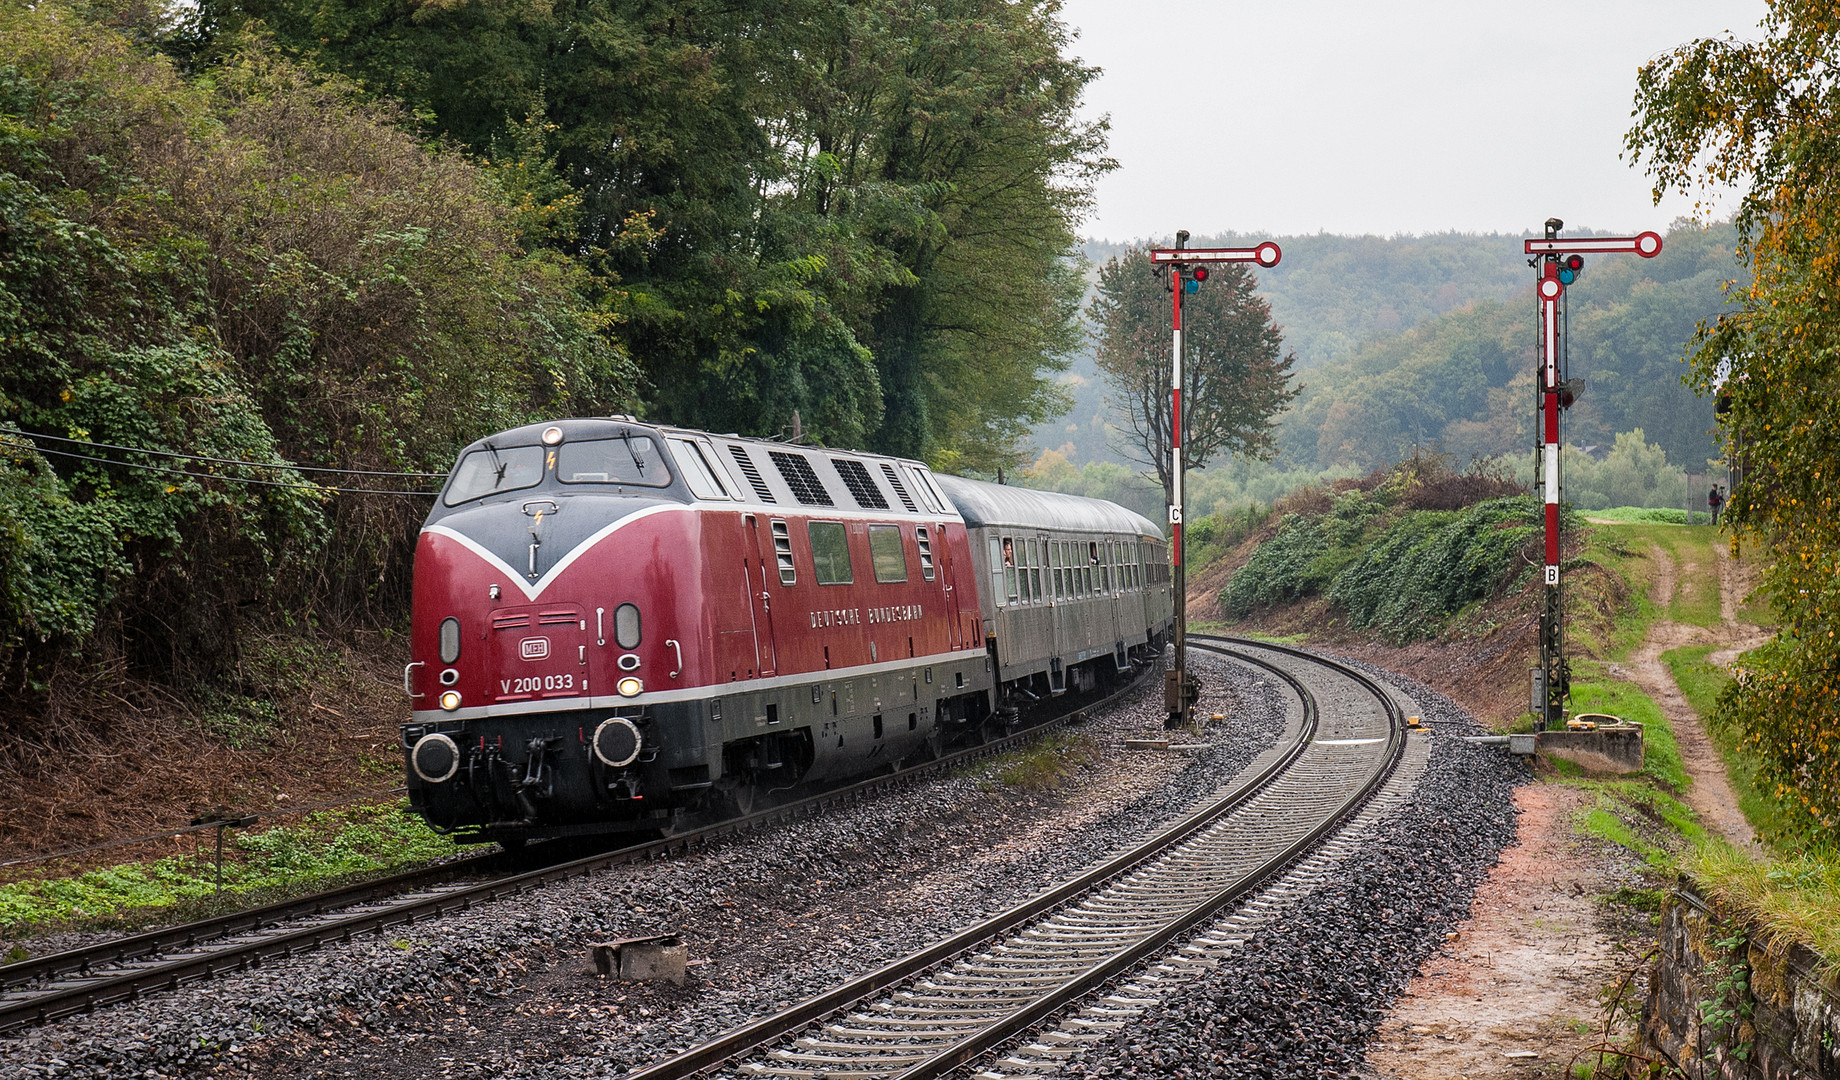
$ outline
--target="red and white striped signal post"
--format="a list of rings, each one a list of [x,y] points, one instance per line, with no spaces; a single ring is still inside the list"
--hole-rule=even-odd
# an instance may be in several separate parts
[[[1177,232],[1175,248],[1150,250],[1151,264],[1164,279],[1173,296],[1173,338],[1171,372],[1171,400],[1169,513],[1175,658],[1174,670],[1166,674],[1167,728],[1188,727],[1192,706],[1198,698],[1198,685],[1188,678],[1186,667],[1185,561],[1183,551],[1183,510],[1184,476],[1182,395],[1185,383],[1184,356],[1183,300],[1185,293],[1196,291],[1209,275],[1208,265],[1220,263],[1252,263],[1268,268],[1278,264],[1282,254],[1278,244],[1266,242],[1250,248],[1187,249],[1188,231]]]
[[[1566,288],[1577,280],[1586,254],[1633,253],[1648,259],[1660,254],[1663,239],[1652,230],[1630,237],[1583,237],[1560,239],[1561,219],[1547,219],[1543,238],[1524,240],[1524,252],[1537,272],[1536,287],[1540,317],[1538,342],[1539,388],[1537,415],[1542,434],[1536,478],[1543,490],[1545,522],[1544,601],[1541,623],[1541,667],[1533,672],[1531,710],[1542,717],[1545,728],[1563,728],[1563,703],[1569,692],[1569,670],[1564,658],[1561,597],[1560,550],[1561,453],[1560,414],[1574,402],[1574,389],[1567,370],[1567,340],[1563,333]]]

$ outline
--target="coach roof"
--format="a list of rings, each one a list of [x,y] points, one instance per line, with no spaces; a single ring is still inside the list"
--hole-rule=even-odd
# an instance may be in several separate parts
[[[971,527],[1034,528],[1090,533],[1121,533],[1163,539],[1163,532],[1147,518],[1111,502],[1054,492],[1000,485],[935,473],[935,480]]]

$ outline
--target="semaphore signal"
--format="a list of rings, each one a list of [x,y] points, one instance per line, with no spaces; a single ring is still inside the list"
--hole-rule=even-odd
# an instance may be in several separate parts
[[[1544,237],[1524,240],[1524,252],[1537,272],[1536,285],[1540,327],[1538,343],[1539,391],[1536,413],[1541,434],[1536,474],[1544,497],[1544,604],[1541,621],[1541,666],[1533,673],[1532,706],[1548,728],[1563,727],[1563,703],[1569,692],[1569,670],[1564,658],[1561,598],[1560,535],[1561,457],[1560,414],[1575,401],[1575,391],[1566,372],[1563,303],[1567,287],[1579,280],[1586,254],[1629,253],[1652,259],[1662,251],[1662,236],[1650,230],[1630,237],[1593,237],[1559,238],[1564,221],[1552,217],[1545,222]]]
[[[1186,248],[1189,232],[1177,231],[1175,248],[1150,250],[1151,266],[1166,279],[1173,297],[1173,339],[1171,373],[1171,396],[1169,521],[1174,621],[1175,670],[1166,675],[1167,727],[1188,727],[1192,706],[1198,698],[1198,686],[1187,677],[1186,666],[1185,561],[1183,551],[1183,513],[1184,481],[1182,392],[1184,385],[1184,359],[1183,296],[1197,291],[1210,275],[1208,264],[1251,263],[1268,268],[1277,265],[1283,256],[1278,244],[1268,241],[1249,248]]]

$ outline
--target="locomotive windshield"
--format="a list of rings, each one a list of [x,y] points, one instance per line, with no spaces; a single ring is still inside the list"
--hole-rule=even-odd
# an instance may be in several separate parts
[[[556,467],[558,479],[565,483],[607,483],[662,487],[670,485],[671,477],[653,440],[642,435],[618,438],[564,443],[560,448]]]
[[[543,449],[535,446],[493,447],[488,443],[485,448],[467,453],[456,468],[443,502],[449,507],[492,494],[537,486],[543,475]]]

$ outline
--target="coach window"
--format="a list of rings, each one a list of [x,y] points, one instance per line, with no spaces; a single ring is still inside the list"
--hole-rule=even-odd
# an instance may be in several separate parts
[[[1003,589],[1010,603],[1017,602],[1018,596],[1015,542],[1012,537],[1004,537],[1001,542],[1001,550],[996,564],[1003,579]]]
[[[907,580],[907,569],[900,527],[893,525],[869,525],[868,532],[871,558],[874,575],[877,583],[901,583]]]
[[[808,538],[812,553],[815,578],[819,584],[851,584],[853,577],[846,531],[842,522],[808,522]]]
[[[1112,566],[1113,544],[1108,539],[1102,549],[1103,560],[1101,564],[1101,572],[1102,576],[1101,591],[1108,594],[1113,591],[1112,578]]]

